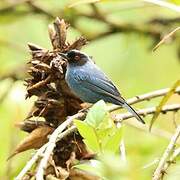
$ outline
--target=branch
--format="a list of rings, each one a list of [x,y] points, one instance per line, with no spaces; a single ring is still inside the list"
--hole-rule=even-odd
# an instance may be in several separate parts
[[[166,42],[169,38],[171,38],[179,29],[180,31],[180,26],[176,28],[172,31],[163,37],[161,41],[154,47],[152,51],[156,51],[157,49],[158,47],[159,49],[159,46]]]
[[[91,5],[93,12],[92,14],[89,14],[76,11],[76,15],[80,17],[85,17],[93,19],[95,19],[104,23],[108,25],[109,26],[108,28],[109,30],[103,33],[95,35],[94,37],[91,37],[87,40],[95,40],[106,36],[112,34],[121,32],[126,33],[134,32],[135,33],[141,34],[148,35],[156,39],[160,39],[161,33],[161,32],[154,28],[150,26],[144,25],[143,24],[139,25],[130,23],[119,23],[121,22],[116,23],[112,21],[106,16],[105,17],[105,13],[100,10],[95,4],[91,4]],[[77,27],[76,27],[77,29],[79,28]]]
[[[73,126],[69,129],[68,129],[62,133],[63,130],[72,123],[74,119],[83,117],[84,115],[85,114],[81,112],[76,114],[75,115],[70,117],[56,129],[50,137],[48,144],[47,142],[47,147],[45,151],[42,159],[39,166],[38,170],[36,174],[36,179],[41,180],[43,180],[44,170],[46,169],[50,155],[51,155],[56,145],[57,140],[60,140],[76,130],[76,128],[77,127]],[[180,105],[178,107],[180,110]],[[172,111],[172,108],[168,108],[171,109]],[[175,109],[175,106],[174,107]],[[176,108],[177,110],[177,107]],[[164,112],[164,109],[163,110]],[[155,113],[155,110],[154,111]]]
[[[33,156],[30,161],[28,161],[26,165],[18,175],[15,179],[16,180],[22,180],[25,174],[30,170],[33,165],[43,153],[45,150],[47,146],[47,143],[44,145],[39,149],[38,150]]]
[[[144,101],[153,99],[154,98],[166,95],[169,92],[170,88],[166,88],[166,89],[157,90],[152,92],[136,96],[127,100],[127,103],[131,105],[134,104]],[[114,111],[119,109],[122,108],[116,105],[113,105],[109,107],[109,111]],[[180,92],[180,87],[177,87],[175,91],[175,93],[179,94]]]
[[[36,179],[41,180],[43,180],[44,170],[46,169],[50,155],[51,155],[56,145],[57,139],[63,138],[62,134],[60,135],[61,132],[71,124],[72,124],[73,120],[77,118],[83,117],[84,115],[84,113],[80,112],[70,117],[59,126],[58,127],[52,134],[49,139],[49,141],[47,145],[47,147],[44,154],[39,166],[38,170],[36,174]],[[68,135],[66,134],[65,134],[66,136]]]
[[[166,172],[171,164],[175,163],[175,159],[180,155],[180,148],[177,148],[170,157],[168,161],[166,161],[166,162],[163,169],[164,171],[165,172]],[[161,177],[159,178],[163,177],[164,174],[161,173]]]
[[[37,163],[35,162],[39,159],[38,158],[42,156],[45,157],[43,153],[45,151],[49,144],[49,142],[45,144],[39,149],[37,151],[31,159],[26,165],[15,179],[16,180],[21,180],[26,173],[30,170],[34,163]],[[76,130],[76,128],[77,127],[73,126],[72,127],[63,132],[57,137],[56,141],[58,141],[62,139]],[[80,116],[78,117],[76,118],[78,118],[82,117]],[[38,180],[39,180],[38,178],[40,177],[37,177]]]
[[[167,105],[163,106],[162,111],[161,109],[161,113],[165,113],[171,111],[178,111],[180,108],[180,104],[173,104],[171,105]],[[150,107],[152,108],[148,108],[142,109],[136,112],[140,115],[147,116],[149,114],[154,114],[156,111],[156,107]],[[135,117],[130,113],[125,113],[121,114],[115,115],[116,122],[120,122],[130,118]]]
[[[50,19],[54,19],[55,16],[59,16],[59,17],[67,19],[73,28],[77,29],[79,31],[83,34],[82,30],[77,26],[76,25],[76,21],[77,21],[79,17],[85,17],[98,20],[108,25],[109,30],[103,33],[95,35],[94,37],[89,37],[88,40],[95,40],[106,36],[110,34],[119,33],[119,32],[128,33],[132,32],[147,35],[159,40],[162,33],[163,32],[156,29],[158,28],[154,28],[151,24],[154,20],[150,20],[151,23],[138,24],[128,23],[116,23],[112,21],[108,18],[106,13],[100,11],[100,9],[95,5],[97,4],[91,4],[93,12],[94,13],[88,14],[84,12],[81,12],[76,9],[72,8],[73,15],[69,16],[69,10],[68,13],[68,17],[65,10],[58,10],[58,14],[56,13],[52,13],[48,10],[44,9],[41,5],[39,5],[31,0],[24,0],[17,3],[12,3],[10,6],[0,9],[0,14],[2,14],[16,12],[16,6],[19,6],[20,4],[24,5],[25,4],[29,6],[29,9],[24,11],[23,13],[25,14],[34,13],[41,14],[49,18]],[[174,23],[174,21],[167,21],[170,23]],[[75,15],[78,18],[74,18]],[[144,4],[144,2],[141,3]]]
[[[108,18],[108,14],[104,12],[101,12],[101,8],[100,10],[97,5],[92,3],[91,5],[93,12],[90,14],[83,12],[81,12],[74,8],[72,9],[73,15],[69,16],[69,11],[67,11],[68,15],[67,17],[66,11],[62,10],[58,10],[58,14],[56,13],[52,13],[48,10],[45,9],[40,5],[31,0],[21,0],[23,1],[18,1],[18,3],[12,3],[10,6],[0,9],[0,14],[2,14],[16,12],[16,6],[19,6],[20,4],[24,5],[25,4],[29,6],[29,9],[26,10],[21,13],[28,14],[33,12],[34,13],[41,14],[45,16],[50,19],[54,19],[55,16],[59,16],[59,17],[67,19],[73,28],[77,29],[81,34],[85,34],[86,38],[89,40],[95,40],[101,38],[102,38],[111,34],[120,33],[128,33],[132,32],[145,35],[150,36],[155,39],[158,40],[160,39],[162,33],[163,32],[158,30],[158,28],[153,28],[155,27],[150,24],[154,23],[154,20],[150,20],[149,23],[140,24],[128,23],[116,23],[109,19]],[[82,29],[78,27],[76,22],[80,17],[85,17],[98,20],[108,25],[107,31],[96,35],[92,37],[92,36],[87,37],[87,34],[83,33]],[[178,18],[172,21],[168,19],[163,19],[163,22],[168,22],[168,24],[177,22]],[[141,2],[142,5],[146,4],[144,3],[146,2]],[[158,21],[160,25],[162,21]],[[75,15],[78,18],[74,18]]]
[[[162,176],[165,172],[164,171],[164,167],[166,163],[168,158],[172,152],[175,146],[177,140],[180,135],[180,126],[178,126],[175,133],[172,137],[170,142],[161,158],[157,168],[154,173],[153,176],[153,180],[160,180]]]
[[[44,171],[48,163],[48,160],[53,151],[54,147],[56,146],[56,142],[60,140],[76,130],[76,129],[75,125],[68,129],[63,132],[62,131],[66,128],[72,123],[74,119],[82,118],[85,114],[86,113],[80,112],[76,114],[67,118],[67,120],[65,121],[54,131],[50,137],[49,142],[39,149],[36,153],[23,169],[17,177],[16,180],[18,180],[22,179],[22,178],[37,160],[42,153],[43,151],[43,157],[41,161],[37,172],[36,177],[38,180],[42,180],[43,179]],[[128,100],[129,103],[132,104],[144,101],[144,100],[148,100],[153,98],[165,95],[169,90],[169,88],[165,89],[164,89],[156,91],[149,93],[143,95],[137,96]],[[169,105],[169,108],[163,109],[163,111],[171,111],[176,109],[176,110],[180,109],[180,105]],[[113,105],[109,107],[109,111],[111,112],[121,108],[121,107]],[[176,94],[180,92],[180,88],[179,86],[176,90]]]

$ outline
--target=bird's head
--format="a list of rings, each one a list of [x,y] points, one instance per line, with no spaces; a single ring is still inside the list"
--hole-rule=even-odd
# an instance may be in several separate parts
[[[65,53],[60,53],[60,56],[65,59],[66,59],[69,64],[71,64],[75,65],[80,66],[86,63],[86,62],[90,60],[90,57],[84,53],[78,50],[71,50]]]

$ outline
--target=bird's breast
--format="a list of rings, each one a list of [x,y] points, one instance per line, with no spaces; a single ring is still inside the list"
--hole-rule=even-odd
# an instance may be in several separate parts
[[[75,67],[77,68],[69,67],[71,68],[67,68],[65,79],[68,85],[72,92],[76,95],[83,101],[88,102],[93,102],[91,101],[92,97],[90,94],[91,94],[91,91],[87,89],[84,87],[83,86],[83,81],[87,80],[86,79],[87,71],[81,68],[82,69]],[[88,95],[90,95],[90,99],[89,97]]]
[[[66,76],[65,74],[65,79],[69,87],[72,91],[77,91],[78,87],[79,89],[79,84],[78,77],[81,76],[81,72],[79,68],[69,67],[67,67]]]

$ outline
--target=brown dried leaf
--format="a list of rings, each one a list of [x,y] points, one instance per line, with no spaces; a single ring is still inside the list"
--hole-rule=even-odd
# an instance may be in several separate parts
[[[37,45],[32,43],[28,43],[28,46],[31,51],[38,51],[43,50],[43,48]]]
[[[31,149],[35,149],[39,148],[47,142],[48,140],[47,136],[52,133],[54,129],[48,126],[44,126],[37,128],[34,130],[23,140],[21,142],[16,148],[14,152],[8,159],[12,158],[12,157],[21,152]]]
[[[60,48],[63,48],[64,44],[65,46],[66,36],[68,25],[69,24],[65,23],[65,22],[62,18],[62,20],[59,21],[58,19],[58,23],[57,26],[59,23],[59,31],[60,29],[59,33],[61,34],[59,34],[60,42]],[[55,21],[55,23],[54,26],[56,23]]]
[[[65,62],[64,61],[61,57],[62,56],[56,56],[56,58],[55,56],[51,62],[51,67],[56,69],[62,74],[63,74],[63,70],[62,66]]]
[[[75,49],[80,50],[82,47],[83,46],[87,44],[87,39],[81,36],[79,39],[77,39],[74,43],[69,46],[67,50],[70,50]]]
[[[52,24],[51,23],[48,27],[49,37],[51,41],[52,46],[54,47],[54,42],[56,33],[54,29]]]
[[[40,127],[48,125],[47,124],[47,122],[43,121],[41,121],[37,120],[39,121],[31,120],[27,119],[27,120],[22,121],[15,124],[15,126],[19,128],[24,131],[29,133],[36,129]]]
[[[64,45],[65,47],[66,36],[68,25],[63,19],[61,20],[58,18],[57,17],[54,23],[54,28],[55,32],[56,32],[52,42],[54,50],[55,49],[60,49],[62,52]],[[52,31],[51,29],[50,31]]]
[[[42,87],[47,85],[50,81],[51,80],[51,76],[49,75],[46,79],[39,82],[27,88],[27,92],[30,94],[35,94],[35,92],[36,92],[38,88],[42,88]]]

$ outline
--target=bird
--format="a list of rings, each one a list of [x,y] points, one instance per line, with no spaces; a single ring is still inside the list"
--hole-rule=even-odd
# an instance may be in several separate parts
[[[62,53],[59,53],[61,57],[67,61],[67,66],[65,76],[65,80],[67,83],[71,91],[84,102],[91,103],[95,103],[100,100],[104,100],[106,102],[121,106],[122,107],[126,109],[139,121],[144,124],[145,124],[144,120],[140,117],[136,111],[131,107],[121,95],[117,88],[116,87],[113,83],[106,75],[94,62],[90,56],[89,56],[85,53],[75,49]]]

